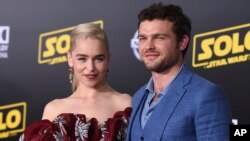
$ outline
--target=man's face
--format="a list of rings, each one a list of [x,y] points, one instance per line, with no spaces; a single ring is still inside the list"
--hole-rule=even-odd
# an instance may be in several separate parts
[[[142,22],[141,23],[139,27],[139,36],[138,34],[139,42],[139,52],[142,60],[148,70],[155,72],[162,72],[170,69],[174,66],[179,63],[181,63],[182,57],[182,53],[178,43],[177,42],[177,37],[175,33],[173,31],[173,23],[168,21],[169,20],[154,20],[150,21],[146,20]]]

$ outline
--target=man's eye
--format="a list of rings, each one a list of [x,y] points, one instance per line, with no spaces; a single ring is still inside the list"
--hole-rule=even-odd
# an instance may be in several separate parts
[[[139,41],[145,40],[147,38],[141,37],[137,38],[139,39]]]
[[[157,35],[156,39],[162,40],[166,38],[162,36],[158,36]]]
[[[97,57],[96,60],[99,61],[104,61],[104,58],[102,57]]]

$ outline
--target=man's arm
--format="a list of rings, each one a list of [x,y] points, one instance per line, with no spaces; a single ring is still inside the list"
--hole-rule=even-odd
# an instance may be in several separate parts
[[[218,87],[216,86],[212,86],[204,92],[202,89],[203,93],[202,91],[201,101],[196,113],[195,120],[195,124],[197,137],[197,141],[229,141],[229,126],[231,123],[232,118],[231,117],[231,112],[229,104],[229,101],[224,91]]]

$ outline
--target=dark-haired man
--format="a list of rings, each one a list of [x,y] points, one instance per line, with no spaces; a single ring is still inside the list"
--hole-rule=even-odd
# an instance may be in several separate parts
[[[192,72],[182,63],[190,40],[191,22],[189,18],[184,14],[179,6],[173,5],[164,5],[161,3],[154,4],[147,8],[142,10],[138,15],[139,21],[138,25],[139,51],[142,60],[146,67],[153,74],[148,83],[140,88],[133,97],[132,104],[133,110],[130,122],[127,139],[129,141],[137,141],[139,140],[152,141],[229,141],[229,126],[231,122],[231,112],[228,99],[225,93],[220,87],[197,75]]]

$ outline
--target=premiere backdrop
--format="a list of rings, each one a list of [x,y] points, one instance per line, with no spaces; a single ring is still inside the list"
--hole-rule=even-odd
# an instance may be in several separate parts
[[[66,53],[69,47],[69,33],[75,26],[81,23],[93,22],[104,28],[108,35],[109,39],[111,54],[111,58],[110,69],[108,77],[108,83],[120,92],[125,92],[133,95],[136,90],[142,85],[148,81],[150,74],[139,60],[137,49],[138,45],[137,34],[137,14],[143,8],[148,6],[154,2],[160,2],[155,0],[133,1],[135,0],[73,0],[42,0],[38,1],[30,0],[1,0],[0,3],[0,140],[16,141],[27,125],[41,118],[44,106],[53,99],[66,97],[71,94],[70,85],[68,79],[68,66],[66,62]],[[249,74],[250,70],[249,62],[250,56],[250,21],[249,10],[250,0],[244,0],[237,1],[231,0],[194,0],[190,1],[182,0],[164,0],[163,3],[171,3],[180,5],[185,13],[191,18],[193,27],[191,41],[185,62],[188,67],[198,74],[217,84],[221,85],[226,91],[231,101],[231,105],[233,113],[234,124],[250,124],[250,115],[249,111],[250,103],[250,78]]]

